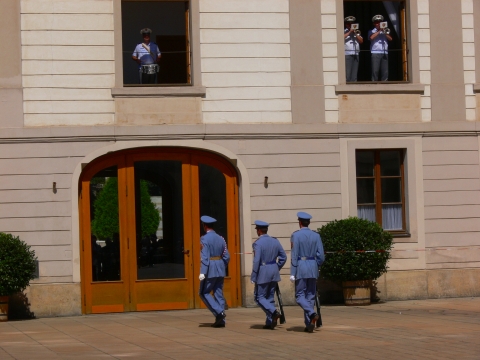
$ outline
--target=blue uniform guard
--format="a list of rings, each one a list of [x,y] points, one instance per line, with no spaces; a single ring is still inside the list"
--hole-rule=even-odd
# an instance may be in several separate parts
[[[225,299],[223,293],[224,278],[226,275],[226,269],[230,260],[230,256],[224,239],[211,228],[216,221],[215,219],[208,216],[202,216],[201,220],[207,233],[200,238],[201,246],[201,255],[200,284],[199,296],[204,303],[216,318],[215,323],[211,326],[218,327],[225,327]],[[213,291],[213,297],[211,294]]]
[[[251,282],[255,283],[254,298],[255,302],[262,308],[266,315],[266,321],[265,328],[269,328],[273,329],[277,324],[277,319],[281,316],[275,308],[274,295],[276,286],[278,281],[281,281],[279,270],[285,265],[287,257],[285,252],[278,239],[271,237],[266,233],[269,225],[268,223],[261,221],[255,221],[258,236],[260,237],[253,243],[253,249],[254,257],[251,278]]]
[[[316,291],[316,282],[319,275],[319,268],[325,259],[322,241],[318,233],[309,229],[308,226],[311,215],[300,211],[297,215],[301,228],[293,233],[291,237],[291,243],[292,247],[291,254],[291,268],[290,272],[292,281],[295,281],[295,294],[297,303],[304,311],[305,331],[313,332],[318,315],[314,311],[314,307]]]

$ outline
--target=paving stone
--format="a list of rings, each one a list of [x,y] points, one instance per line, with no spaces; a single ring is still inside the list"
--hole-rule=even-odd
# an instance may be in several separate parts
[[[274,359],[310,359],[314,356],[324,359],[353,358],[358,359],[480,359],[480,298],[424,300],[391,302],[362,307],[322,306],[323,327],[311,334],[304,332],[303,314],[299,306],[285,307],[287,323],[279,326],[273,331],[261,329],[266,317],[259,308],[240,308],[227,310],[227,327],[223,329],[210,328],[213,318],[207,310],[196,310],[94,315],[59,318],[48,318],[0,324],[0,359],[34,360],[39,359],[106,359],[123,358],[146,359]]]

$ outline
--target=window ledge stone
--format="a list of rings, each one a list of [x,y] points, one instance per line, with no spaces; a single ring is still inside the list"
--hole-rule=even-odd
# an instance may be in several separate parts
[[[412,235],[408,232],[390,232],[390,234],[391,234],[393,238],[410,238],[411,236]]]
[[[355,84],[346,84],[336,85],[335,90],[337,94],[375,94],[380,93],[385,94],[424,94],[425,89],[425,85],[421,84],[389,83]]]
[[[125,98],[162,97],[205,97],[206,93],[206,88],[203,86],[183,86],[161,87],[156,86],[149,87],[133,86],[131,87],[112,88],[111,93],[113,98],[121,97]]]

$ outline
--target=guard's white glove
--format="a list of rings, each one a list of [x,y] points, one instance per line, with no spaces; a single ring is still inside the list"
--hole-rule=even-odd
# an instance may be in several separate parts
[[[199,276],[199,280],[201,281],[205,279],[205,275],[204,274],[200,274]]]
[[[251,284],[255,284],[255,282],[251,280]]]
[[[290,281],[293,282],[295,282],[295,276],[291,275],[290,277]]]

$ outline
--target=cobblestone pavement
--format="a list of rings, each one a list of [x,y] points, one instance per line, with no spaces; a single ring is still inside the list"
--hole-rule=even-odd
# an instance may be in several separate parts
[[[456,299],[397,301],[363,307],[328,306],[322,308],[323,327],[311,334],[303,332],[302,313],[299,307],[286,307],[287,324],[278,326],[274,331],[262,329],[264,318],[263,312],[257,308],[238,308],[227,310],[227,328],[210,328],[213,318],[207,310],[170,311],[80,316],[76,317],[48,318],[0,323],[0,360],[21,359],[32,360],[41,359],[237,359],[403,359],[480,359],[480,298],[463,298]]]

